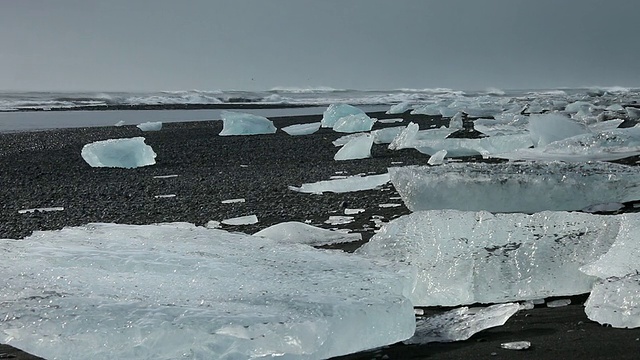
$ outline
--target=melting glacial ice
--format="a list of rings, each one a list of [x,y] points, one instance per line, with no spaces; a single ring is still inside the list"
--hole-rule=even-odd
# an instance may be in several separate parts
[[[614,277],[603,280],[595,285],[585,305],[585,311],[589,319],[603,324],[607,324],[617,328],[635,328],[640,327],[640,275],[634,273],[621,278]]]
[[[266,118],[261,116],[243,113],[227,111],[222,111],[221,115],[223,122],[223,130],[218,134],[221,136],[242,135],[271,134],[276,132],[276,128],[273,124],[273,122]]]
[[[351,115],[359,115],[366,114],[362,110],[356,107],[346,104],[330,104],[323,114],[323,117],[321,121],[321,126],[327,128],[333,128],[337,121],[342,118]]]
[[[137,129],[138,128],[142,131],[146,132],[151,131],[160,131],[162,128],[162,122],[145,122],[137,125]]]
[[[81,156],[90,166],[96,167],[134,168],[151,165],[155,164],[155,160],[156,154],[150,146],[145,143],[145,137],[136,137],[132,138],[111,139],[85,144],[81,151]]]
[[[529,215],[519,213],[505,214],[492,214],[488,212],[466,212],[454,210],[419,211],[396,219],[384,226],[369,242],[355,252],[374,259],[383,259],[408,265],[403,275],[415,274],[414,287],[410,297],[415,306],[456,305],[478,303],[495,303],[579,294],[589,292],[597,278],[581,272],[580,267],[596,260],[609,250],[618,237],[625,236],[620,230],[622,222],[636,233],[640,232],[640,214],[608,216],[577,213],[545,211]]]
[[[55,231],[38,232],[24,240],[0,240],[0,252],[13,260],[0,263],[3,288],[0,297],[3,308],[3,319],[0,323],[0,341],[50,359],[168,359],[185,358],[236,359],[281,356],[286,359],[321,359],[402,341],[412,336],[415,328],[413,305],[402,295],[405,286],[388,267],[354,255],[293,244],[282,245],[268,239],[205,228],[183,223],[153,225],[92,224]]]
[[[353,138],[343,145],[334,156],[334,160],[338,161],[360,159],[367,158],[371,157],[371,148],[373,144],[374,139],[372,135],[368,134],[364,134]]]
[[[481,210],[496,212],[520,212],[531,213],[544,210],[580,210],[591,205],[612,202],[624,202],[640,199],[640,168],[604,162],[584,163],[536,162],[532,163],[503,163],[499,164],[473,163],[458,164],[450,163],[438,167],[422,166],[389,167],[391,181],[406,205],[411,211],[440,209]]]

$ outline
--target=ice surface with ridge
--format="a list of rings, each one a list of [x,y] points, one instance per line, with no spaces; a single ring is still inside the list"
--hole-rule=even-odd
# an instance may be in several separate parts
[[[81,156],[90,166],[96,167],[133,168],[151,165],[155,164],[155,159],[156,155],[151,146],[147,145],[144,137],[136,137],[132,138],[111,139],[94,142],[84,145],[81,151]]]
[[[181,358],[236,359],[279,357],[285,359],[322,359],[398,342],[410,338],[416,328],[413,306],[402,294],[406,285],[391,269],[393,264],[379,263],[350,254],[327,250],[317,250],[305,245],[279,243],[268,239],[180,223],[152,225],[92,224],[55,231],[36,232],[25,240],[0,240],[0,252],[13,260],[1,262],[3,290],[0,294],[0,301],[3,305],[3,319],[0,323],[0,341],[49,359],[172,359]]]
[[[410,277],[415,274],[413,290],[409,296],[415,306],[451,306],[478,303],[496,303],[580,294],[591,290],[597,278],[586,274],[579,269],[584,265],[593,262],[609,250],[619,235],[622,222],[636,233],[640,232],[640,214],[611,215],[607,216],[572,212],[559,212],[545,211],[529,215],[520,213],[494,214],[485,211],[477,212],[467,212],[454,210],[434,210],[417,212],[397,218],[388,223],[366,244],[355,252],[360,255],[404,264],[403,276]]]
[[[273,122],[266,118],[261,116],[244,113],[226,111],[222,111],[221,115],[223,123],[223,130],[218,134],[221,136],[246,135],[268,134],[275,133],[277,129],[273,124]]]
[[[413,211],[438,209],[483,210],[494,212],[521,212],[530,213],[546,210],[580,210],[594,204],[640,200],[640,168],[604,162],[584,163],[542,162],[494,163],[448,163],[437,167],[421,166],[389,167],[391,181],[403,200],[408,209]]]

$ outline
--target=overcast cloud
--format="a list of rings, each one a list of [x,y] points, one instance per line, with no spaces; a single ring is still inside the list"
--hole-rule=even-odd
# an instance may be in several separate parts
[[[93,90],[100,91],[135,90],[238,89],[257,90],[275,87],[327,87],[357,89],[430,88],[443,87],[466,90],[487,88],[522,89],[591,86],[591,85],[640,87],[640,55],[637,0],[580,1],[558,0],[440,0],[390,1],[368,0],[199,0],[179,1],[157,0],[18,0],[0,2],[0,90]]]

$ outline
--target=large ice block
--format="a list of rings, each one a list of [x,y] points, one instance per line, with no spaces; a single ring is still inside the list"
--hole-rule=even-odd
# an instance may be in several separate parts
[[[327,128],[332,128],[339,119],[346,116],[353,115],[361,115],[365,113],[362,110],[353,106],[346,104],[330,104],[323,114],[323,117],[321,121],[321,126]]]
[[[612,202],[625,202],[640,199],[640,168],[604,162],[587,163],[529,162],[527,163],[501,163],[497,164],[481,163],[449,163],[438,167],[420,166],[409,166],[388,168],[392,183],[402,198],[407,208],[413,211],[438,209],[483,210],[495,212],[520,212],[531,213],[544,210],[580,210],[591,205]]]
[[[0,252],[12,261],[0,262],[2,276],[0,342],[10,344],[47,359],[245,359],[263,357],[279,357],[287,359],[322,359],[397,342],[411,337],[415,328],[413,305],[402,295],[404,283],[384,264],[341,252],[317,250],[305,245],[281,244],[267,239],[180,223],[142,226],[110,224],[94,224],[57,231],[38,232],[24,240],[0,240]]]
[[[533,143],[534,147],[542,147],[552,142],[578,135],[589,133],[589,129],[584,125],[575,121],[558,114],[543,114],[539,115],[533,115],[529,118],[528,127]]]
[[[376,118],[371,118],[364,113],[360,114],[349,115],[342,117],[336,121],[332,129],[337,132],[348,133],[362,132],[366,131],[370,131],[373,125],[377,120]]]
[[[264,117],[250,114],[227,111],[222,111],[221,115],[223,122],[223,129],[219,134],[220,136],[243,135],[271,134],[276,132],[276,128],[270,120]]]
[[[622,278],[609,278],[602,281],[595,285],[585,305],[585,311],[588,318],[601,324],[607,324],[617,328],[635,328],[640,327],[640,275],[634,273]]]
[[[334,160],[340,161],[345,160],[350,160],[367,158],[371,157],[371,148],[373,144],[373,136],[369,134],[364,135],[355,137],[341,147],[338,151],[334,156]]]
[[[419,211],[388,222],[367,244],[356,251],[359,255],[401,263],[409,267],[403,274],[417,273],[410,297],[415,306],[431,306],[440,305],[451,306],[478,303],[495,303],[579,294],[589,292],[597,278],[580,272],[580,267],[595,260],[608,251],[618,236],[621,222],[629,218],[580,213],[544,211],[531,215],[517,213],[507,214],[492,214],[488,212],[466,212],[454,210]],[[640,214],[629,214],[637,225]],[[640,233],[640,225],[634,230]]]
[[[155,164],[155,160],[156,154],[150,146],[145,143],[145,137],[136,137],[132,138],[110,139],[91,143],[84,145],[81,151],[81,156],[90,166],[96,167],[133,168],[151,165]]]

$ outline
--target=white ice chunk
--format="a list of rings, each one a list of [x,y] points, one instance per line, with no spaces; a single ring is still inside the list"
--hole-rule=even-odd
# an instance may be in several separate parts
[[[534,147],[542,147],[552,142],[583,134],[590,133],[589,129],[585,125],[558,114],[545,114],[541,115],[534,115],[530,117],[528,127]]]
[[[635,273],[621,278],[610,278],[602,281],[595,285],[585,305],[585,311],[588,318],[601,324],[607,324],[617,328],[636,328],[640,327],[640,275]]]
[[[81,152],[81,156],[90,166],[96,167],[134,168],[151,165],[155,164],[155,160],[156,154],[150,146],[145,143],[145,137],[136,137],[132,138],[110,139],[91,143],[84,145]]]
[[[264,117],[250,114],[226,111],[222,111],[221,115],[223,122],[223,130],[218,134],[221,136],[245,135],[268,134],[275,133],[277,129],[270,120]]]
[[[340,161],[347,160],[362,159],[371,157],[371,148],[373,144],[373,138],[370,134],[366,134],[352,139],[342,147],[338,151],[334,156],[334,160]]]
[[[162,128],[162,122],[145,122],[138,125],[136,126],[141,130],[146,132],[155,131],[160,131]]]
[[[616,239],[622,222],[627,221],[628,217],[595,215],[580,213],[558,212],[541,212],[529,215],[519,213],[493,214],[486,212],[464,212],[453,210],[417,212],[397,218],[388,223],[366,244],[355,252],[376,259],[384,259],[408,266],[401,276],[413,278],[415,286],[409,296],[415,306],[451,306],[476,303],[496,303],[537,299],[546,297],[575,295],[590,291],[597,278],[585,274],[578,269],[585,264],[591,263],[607,251]],[[627,214],[633,216],[636,231],[640,231],[640,214]]]
[[[124,126],[126,124],[125,121],[122,120],[118,121],[118,122],[114,124],[114,126],[119,127]]]
[[[531,346],[531,342],[527,341],[515,341],[513,342],[501,343],[501,348],[509,350],[526,350],[530,348]]]
[[[211,220],[205,224],[206,229],[207,228],[212,229],[217,229],[221,227],[221,223],[219,221]]]
[[[342,216],[339,215],[335,216],[329,216],[329,217],[325,222],[326,224],[335,225],[341,225],[348,224],[354,221],[354,217],[352,216]]]
[[[373,125],[377,120],[376,118],[371,118],[363,113],[361,114],[347,115],[337,120],[333,126],[333,130],[337,132],[348,133],[370,131]]]
[[[519,304],[513,303],[499,304],[471,310],[467,307],[463,307],[448,311],[441,314],[418,320],[416,326],[416,331],[413,337],[403,342],[406,344],[425,344],[433,342],[450,342],[467,340],[475,334],[483,330],[490,328],[504,325],[509,318],[517,312],[520,308]]]
[[[18,210],[19,215],[20,214],[33,213],[37,211],[38,212],[46,212],[59,211],[63,211],[65,207],[41,207],[37,208],[31,208]]]
[[[478,163],[448,163],[437,167],[425,166],[409,166],[388,168],[392,183],[402,198],[407,208],[413,211],[438,209],[485,210],[495,212],[522,212],[531,213],[544,210],[580,210],[590,205],[611,202],[626,202],[640,199],[640,168],[604,162],[584,163],[537,162],[533,163],[502,163],[498,164]]]
[[[392,142],[397,136],[405,130],[406,126],[398,126],[394,127],[390,127],[371,131],[375,144],[388,144]]]
[[[306,193],[313,193],[320,194],[324,192],[329,192],[340,193],[375,189],[389,182],[390,178],[388,173],[365,176],[353,176],[343,179],[328,180],[311,183],[307,183],[303,184],[299,187],[289,186],[290,190]]]
[[[447,154],[447,150],[440,150],[432,155],[428,160],[427,163],[430,165],[440,165],[444,163],[444,159]]]
[[[221,203],[224,204],[242,203],[246,202],[244,198],[233,198],[235,199],[230,199],[222,200]]]
[[[402,122],[405,120],[402,118],[390,118],[388,119],[378,119],[378,122],[381,123],[387,124],[391,123]]]
[[[344,214],[347,215],[353,215],[365,212],[365,209],[359,209],[361,208],[355,209],[345,208],[344,210]]]
[[[297,124],[288,126],[281,129],[288,134],[293,136],[297,136],[313,134],[319,130],[321,123],[319,122],[313,122],[315,123],[301,124]]]
[[[177,196],[176,194],[164,194],[160,195],[155,195],[154,198],[173,198]]]
[[[333,145],[337,147],[345,145],[345,144],[354,139],[358,137],[367,135],[369,133],[360,132],[362,133],[356,133],[344,135],[333,141],[332,142]]]
[[[179,176],[180,175],[175,174],[171,174],[169,175],[157,175],[152,177],[155,179],[162,179],[175,178]]]
[[[327,128],[333,128],[336,122],[341,118],[350,115],[360,115],[365,113],[362,110],[353,106],[346,104],[332,104],[323,112],[323,117],[321,121],[321,126]]]
[[[407,102],[402,102],[391,106],[389,110],[385,113],[388,114],[400,114],[404,113],[410,109],[411,109],[411,103]]]
[[[417,115],[423,115],[436,116],[441,115],[441,111],[440,111],[444,106],[440,104],[427,104],[429,105],[425,105],[415,106],[414,108],[410,113],[410,114]]]
[[[56,231],[37,232],[25,240],[0,240],[0,252],[12,261],[0,262],[2,276],[0,341],[48,359],[174,359],[185,358],[226,360],[281,357],[288,359],[323,359],[403,341],[413,335],[415,320],[412,304],[401,295],[407,283],[388,268],[393,265],[372,262],[354,255],[293,244],[282,245],[268,239],[184,224],[138,225],[95,224]]]
[[[281,243],[292,243],[305,244],[315,246],[326,245],[349,242],[358,241],[362,240],[362,235],[359,233],[347,233],[325,229],[299,222],[284,222],[269,227],[254,234],[254,236],[266,237]]]
[[[248,216],[243,216],[231,218],[223,220],[222,221],[221,223],[227,225],[248,225],[255,224],[259,221],[256,215],[246,215]]]
[[[550,301],[546,303],[546,306],[550,308],[554,308],[567,306],[571,304],[571,300],[569,299],[559,299],[551,301]]]
[[[587,109],[593,106],[591,103],[583,101],[575,101],[575,102],[568,104],[565,108],[565,112],[572,113],[576,113],[582,109],[587,108]]]
[[[418,124],[411,122],[392,140],[388,147],[391,150],[396,150],[415,147],[419,141],[431,141],[429,140],[439,141],[445,139],[447,136],[456,131],[455,129],[445,128],[436,129],[420,130]]]
[[[462,129],[463,127],[463,117],[461,112],[457,112],[450,120],[449,124],[449,128],[454,129]]]

